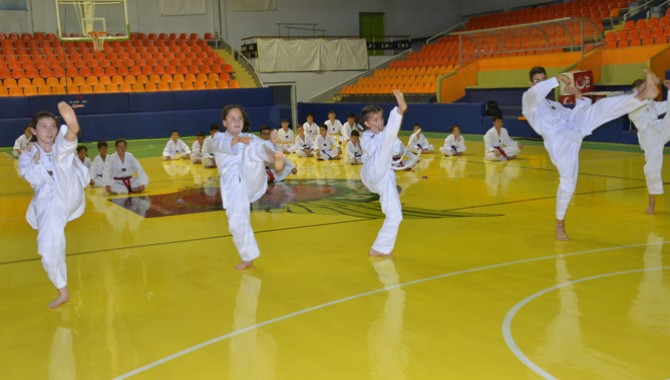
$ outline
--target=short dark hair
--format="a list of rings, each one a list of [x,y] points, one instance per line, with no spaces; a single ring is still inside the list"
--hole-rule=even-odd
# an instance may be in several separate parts
[[[124,138],[119,138],[115,140],[115,147],[118,147],[119,144],[123,143],[127,146],[128,145],[126,139]]]
[[[503,119],[502,115],[494,115],[492,118],[492,119],[495,123],[496,120],[503,120]]]
[[[355,114],[350,112],[347,117],[348,118],[354,118],[355,120],[356,116]]]
[[[268,125],[261,125],[259,129],[259,132],[262,132],[266,130],[270,130],[271,132],[272,128]]]
[[[545,68],[540,66],[536,66],[532,68],[531,69],[529,73],[529,78],[531,82],[533,80],[533,76],[537,74],[543,74],[546,76],[547,74]]]
[[[205,137],[205,136],[204,132],[200,131],[196,132],[195,136],[198,137]]]
[[[366,121],[370,118],[372,114],[378,113],[382,113],[382,116],[384,112],[383,108],[380,107],[376,105],[369,105],[364,107],[361,111],[360,119],[363,124],[363,127],[367,129],[367,125],[366,127],[365,122]]]
[[[210,126],[210,131],[217,130],[215,131],[220,131],[221,129],[220,125],[217,123],[212,123]]]
[[[644,80],[642,79],[636,79],[632,84],[632,88],[634,89],[638,89],[644,82]]]
[[[326,124],[323,124],[319,125],[320,130],[321,129],[326,129],[327,131],[328,127]]]
[[[453,132],[455,128],[458,128],[460,132],[461,129],[459,124],[455,124],[451,126],[450,131]]]
[[[106,141],[100,141],[97,143],[97,147],[98,149],[102,147],[108,147],[108,145]]]
[[[357,130],[353,130],[350,135],[352,137],[354,136],[359,137],[360,135],[358,131]]]
[[[87,152],[88,150],[86,146],[82,144],[78,145],[76,149],[77,153],[78,153],[82,150]]]
[[[284,118],[283,117],[280,121],[280,123],[284,123],[284,122],[288,123],[289,121],[288,119]]]
[[[173,130],[171,133],[171,135],[177,133],[178,134],[180,133],[176,130]]]

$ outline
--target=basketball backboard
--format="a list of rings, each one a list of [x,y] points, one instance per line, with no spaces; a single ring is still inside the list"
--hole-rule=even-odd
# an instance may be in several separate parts
[[[57,32],[58,38],[64,41],[92,41],[91,33],[101,32],[96,35],[105,35],[101,38],[107,41],[128,39],[130,35],[126,0],[56,0]]]

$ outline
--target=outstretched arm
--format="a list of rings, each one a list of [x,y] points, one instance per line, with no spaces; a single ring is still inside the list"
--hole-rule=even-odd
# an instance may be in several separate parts
[[[60,114],[68,128],[68,130],[64,138],[70,142],[75,141],[80,130],[80,126],[79,126],[75,111],[68,103],[62,101],[58,103],[58,109]]]

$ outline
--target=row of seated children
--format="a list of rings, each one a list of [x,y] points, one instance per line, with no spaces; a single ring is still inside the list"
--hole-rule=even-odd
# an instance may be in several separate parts
[[[106,141],[99,141],[97,144],[99,154],[92,161],[88,158],[86,146],[80,144],[77,148],[77,154],[82,163],[90,170],[90,181],[89,185],[92,187],[104,187],[107,194],[117,194],[140,193],[144,191],[149,182],[149,178],[139,162],[132,153],[127,152],[127,141],[122,138],[115,140],[116,152],[110,155],[108,153],[108,145]]]

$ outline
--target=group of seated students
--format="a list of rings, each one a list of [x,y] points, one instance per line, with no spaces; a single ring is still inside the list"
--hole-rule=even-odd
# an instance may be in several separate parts
[[[363,131],[354,114],[350,113],[344,126],[337,118],[334,111],[329,111],[327,120],[320,126],[315,123],[312,113],[307,115],[307,119],[295,136],[286,119],[281,119],[281,127],[277,132],[277,141],[273,143],[270,138],[272,130],[271,126],[260,126],[260,138],[268,144],[275,144],[272,148],[287,154],[294,154],[298,157],[314,157],[318,160],[338,160],[344,158],[341,146],[345,146],[344,163],[357,165],[362,163],[363,151],[360,142],[360,135]],[[91,161],[87,156],[87,148],[83,145],[78,146],[77,153],[83,164],[90,169],[91,187],[103,187],[108,194],[142,193],[150,181],[138,160],[127,149],[127,140],[118,138],[115,142],[116,152],[108,156],[108,145],[106,141],[97,142],[99,154]],[[193,164],[201,164],[207,168],[217,168],[213,147],[213,136],[221,130],[218,124],[211,124],[210,135],[206,137],[203,132],[196,132],[196,139],[191,148],[181,139],[178,131],[173,131],[162,153],[163,160],[190,159]],[[505,161],[516,157],[522,149],[522,144],[512,140],[503,125],[503,116],[493,116],[493,125],[483,137],[485,148],[484,159],[488,161]],[[434,148],[421,132],[421,125],[415,124],[413,130],[415,138],[411,139],[407,148],[397,139],[394,149],[394,165],[411,168],[416,161],[416,154],[432,154]],[[447,156],[460,156],[468,150],[458,124],[451,126],[451,131],[438,151]],[[281,182],[289,175],[298,173],[295,164],[288,160],[282,171],[277,172],[269,163],[266,169],[271,182]],[[12,152],[17,158],[33,138],[29,125],[16,141]]]

